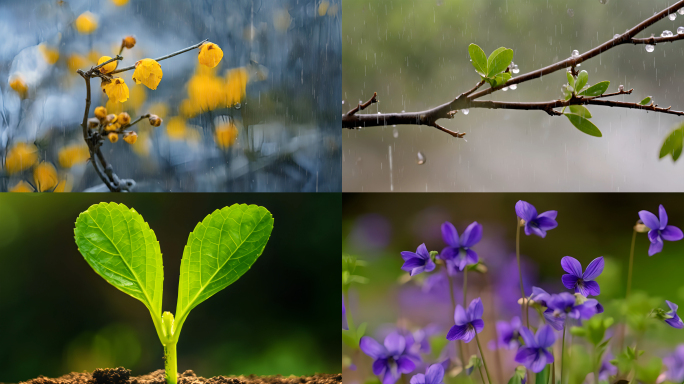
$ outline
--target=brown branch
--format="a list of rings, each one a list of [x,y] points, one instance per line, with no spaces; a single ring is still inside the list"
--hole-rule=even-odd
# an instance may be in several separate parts
[[[369,106],[374,103],[377,103],[377,92],[374,92],[374,94],[367,102],[363,103],[359,102],[357,106],[346,113],[346,116],[351,116],[362,110],[366,109]]]
[[[453,118],[456,111],[468,108],[500,108],[530,110],[543,110],[552,115],[562,114],[552,108],[575,104],[587,104],[636,109],[642,109],[671,114],[680,115],[681,112],[655,106],[642,106],[636,103],[600,100],[595,99],[624,94],[630,94],[633,90],[608,93],[594,97],[574,97],[568,102],[558,100],[547,102],[519,103],[499,102],[495,101],[481,102],[476,100],[508,86],[536,79],[560,70],[570,68],[576,75],[576,66],[581,63],[619,45],[626,44],[653,44],[676,41],[684,38],[684,34],[675,34],[669,37],[660,37],[638,38],[633,37],[648,27],[684,6],[684,0],[679,0],[674,4],[648,18],[623,34],[600,45],[576,57],[571,57],[540,69],[512,78],[505,84],[477,91],[484,83],[484,79],[472,89],[462,93],[451,101],[424,111],[403,113],[367,114],[357,114],[359,106],[342,116],[342,128],[353,129],[367,127],[393,125],[425,125],[435,127],[456,137],[462,137],[462,134],[448,130],[436,123],[441,118]]]
[[[209,40],[206,39],[194,45],[172,53],[155,59],[154,60],[158,62],[178,55],[194,49],[199,48],[203,44]],[[126,71],[135,69],[135,65],[123,68],[111,72],[110,74],[114,74]]]

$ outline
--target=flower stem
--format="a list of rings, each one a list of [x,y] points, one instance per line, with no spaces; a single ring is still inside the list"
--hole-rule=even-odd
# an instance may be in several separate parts
[[[166,380],[167,384],[177,384],[177,366],[176,347],[176,343],[174,342],[164,345],[165,359],[165,364]]]
[[[561,359],[560,378],[561,384],[563,383],[563,369],[564,365],[565,343],[565,332],[566,328],[564,323],[563,329],[562,342],[561,355]]]
[[[463,271],[464,272],[463,277],[463,307],[466,308],[467,308],[467,273],[468,269],[467,264]]]
[[[636,236],[637,234],[636,227],[633,231],[632,242],[631,240],[630,256],[628,272],[627,286],[626,291],[626,298],[630,297],[632,280],[633,264],[634,255]]]
[[[522,303],[521,305],[522,315],[525,320],[527,328],[529,329],[529,315],[527,303],[525,298],[525,294],[522,275],[520,257],[520,219],[516,217],[516,228],[517,226],[516,235],[516,257],[519,274]]]
[[[453,311],[452,313],[454,313],[456,308],[456,304],[455,297],[453,290],[453,281],[450,275],[449,275],[447,267],[445,270],[449,284],[449,288],[452,305]],[[465,366],[465,355],[463,349],[463,345],[462,341],[459,341],[455,340],[456,345],[458,346],[460,358],[462,365]]]
[[[492,384],[492,381],[489,372],[484,355],[483,351],[481,347],[478,334],[476,332],[475,336],[478,347],[480,353],[487,377],[489,384]]]

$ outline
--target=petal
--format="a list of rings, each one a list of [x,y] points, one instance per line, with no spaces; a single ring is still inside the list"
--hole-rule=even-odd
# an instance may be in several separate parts
[[[583,279],[586,281],[593,280],[599,276],[603,272],[604,268],[604,257],[598,257],[591,262],[587,267],[583,275]]]
[[[419,373],[415,375],[410,379],[410,384],[425,384],[425,375]]]
[[[457,248],[460,246],[458,233],[456,229],[451,222],[444,222],[441,227],[442,237],[444,242],[451,247]]]
[[[566,288],[571,290],[575,290],[579,278],[571,274],[564,274],[561,278],[563,284]]]
[[[596,296],[600,295],[600,287],[598,283],[594,281],[585,281],[584,284],[586,291],[587,295],[584,296]]]
[[[424,243],[417,248],[416,254],[423,259],[427,259],[431,257],[430,256],[429,252],[426,247]]]
[[[467,319],[466,313],[463,307],[459,304],[456,308],[454,314],[454,320],[456,325],[463,325],[467,323],[468,321],[468,317]]]
[[[567,272],[573,275],[578,277],[582,277],[582,267],[578,260],[570,256],[566,256],[562,258],[561,263],[562,268]]]
[[[484,326],[484,321],[481,319],[476,319],[471,322],[472,325],[475,329],[476,333],[480,333],[483,330]]]
[[[426,383],[429,384],[438,384],[442,382],[444,375],[444,369],[441,364],[432,364],[427,370],[425,375]]]
[[[552,328],[547,325],[543,325],[537,330],[536,338],[537,346],[541,348],[549,348],[554,344],[555,340],[555,335]]]
[[[543,349],[542,352],[545,356],[547,364],[554,362],[554,358],[553,354],[548,351],[549,350]]]
[[[398,367],[398,371],[401,373],[411,373],[416,367],[415,363],[410,359],[407,357],[401,357],[396,360],[396,362]]]
[[[666,226],[665,228],[660,231],[660,233],[661,237],[665,240],[672,241],[676,241],[680,240],[684,238],[684,234],[680,228],[673,226]]]
[[[474,265],[478,263],[479,259],[478,254],[474,251],[471,249],[467,249],[465,253],[466,253],[465,260],[466,265]]]
[[[558,224],[555,220],[545,217],[544,217],[539,216],[535,221],[542,230],[547,231],[555,228],[559,225]]]
[[[406,262],[402,265],[401,269],[405,271],[410,271],[415,268],[424,266],[426,261],[420,258],[416,257],[405,261]]]
[[[470,326],[469,328],[468,326],[462,339],[465,343],[469,343],[475,337],[476,333],[474,327]]]
[[[378,359],[373,362],[372,369],[374,374],[379,376],[380,375],[387,369],[387,359]]]
[[[532,363],[529,368],[534,372],[537,373],[541,372],[545,367],[547,363],[546,355],[538,351],[537,354],[536,358]]]
[[[475,221],[468,226],[464,232],[461,237],[461,246],[468,247],[472,247],[480,241],[482,237],[482,226]]]
[[[415,268],[410,271],[410,276],[414,276],[419,274],[425,271],[425,267],[424,266],[420,266]]]
[[[660,228],[660,224],[658,218],[652,213],[648,211],[644,210],[638,212],[640,218],[645,225],[650,229],[658,229]]]
[[[648,232],[648,237],[650,242],[655,242],[658,238],[660,234],[660,231],[657,229],[653,229]]]
[[[519,317],[517,316],[516,316],[512,318],[510,323],[511,327],[515,330],[518,330],[521,326],[521,321]]]
[[[447,247],[442,250],[442,252],[439,256],[439,258],[446,261],[448,260],[452,260],[457,257],[459,252],[459,248],[449,247]]]
[[[384,341],[384,345],[389,355],[399,355],[404,352],[406,344],[405,338],[396,332],[392,332],[386,337]]]
[[[673,317],[675,318],[667,319],[665,321],[666,323],[674,328],[679,329],[680,329],[684,328],[684,322],[677,316]]]
[[[516,213],[518,217],[528,222],[536,218],[537,216],[537,212],[534,206],[524,201],[521,200],[516,203],[515,208]]]
[[[544,239],[546,235],[546,231],[542,229],[537,226],[530,225],[529,221],[525,225],[525,232],[528,236],[532,234],[534,234]]]
[[[663,242],[661,238],[659,237],[658,237],[655,242],[652,242],[649,248],[649,253],[648,251],[649,256],[652,256],[662,251],[663,246]]]
[[[555,222],[557,215],[557,211],[553,210],[552,210],[541,213],[536,217],[540,218],[543,217],[554,220]]]
[[[676,314],[676,313],[678,309],[678,305],[674,303],[667,300],[666,301],[665,299],[666,303],[672,312]]]
[[[371,358],[378,359],[384,358],[388,356],[387,350],[384,346],[379,343],[374,339],[368,336],[363,336],[360,341],[359,346],[362,351]]]
[[[660,225],[659,229],[664,229],[667,225],[668,221],[668,217],[666,212],[662,204],[660,205],[659,206],[659,221]]]
[[[467,324],[465,325],[456,325],[452,327],[451,328],[447,334],[446,338],[451,341],[456,340],[462,340],[464,337],[466,333],[468,328],[469,328]]]
[[[430,259],[426,261],[425,268],[425,272],[429,272],[433,271],[436,267],[436,264]]]
[[[419,257],[416,253],[408,251],[402,251],[401,254],[402,257],[405,261],[411,259],[415,258],[419,258]]]
[[[516,354],[515,359],[516,362],[522,364],[526,366],[530,366],[537,357],[537,348],[521,347]]]
[[[394,384],[401,378],[401,374],[395,370],[389,369],[387,369],[384,375],[382,380],[382,384]]]
[[[532,290],[532,294],[530,297],[530,299],[542,305],[543,306],[547,306],[547,301],[549,300],[550,296],[546,291],[538,287],[533,286]]]
[[[514,330],[508,322],[504,321],[496,321],[496,328],[497,334],[501,343],[506,344],[511,340],[514,335]]]
[[[472,321],[476,319],[481,319],[483,315],[483,306],[482,302],[480,298],[475,298],[477,299],[472,300],[468,308],[467,313],[468,317],[468,321]]]
[[[543,314],[546,321],[551,327],[558,331],[563,330],[564,325],[566,316],[564,313],[559,316],[555,316],[554,311],[548,308]]]
[[[535,347],[536,345],[536,341],[533,334],[527,327],[523,326],[520,329],[520,334],[523,339],[524,342],[526,347]]]

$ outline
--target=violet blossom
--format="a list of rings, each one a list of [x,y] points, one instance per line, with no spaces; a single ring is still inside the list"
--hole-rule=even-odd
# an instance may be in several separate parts
[[[518,351],[515,357],[515,361],[523,365],[536,373],[541,372],[547,364],[554,362],[553,354],[547,349],[552,347],[555,341],[555,335],[551,327],[547,325],[542,325],[538,330],[536,336],[527,328],[523,326],[520,331],[522,337],[525,344]]]
[[[391,332],[385,339],[383,344],[378,343],[376,340],[368,336],[362,336],[359,347],[365,354],[374,359],[372,369],[374,374],[381,377],[382,384],[394,384],[401,376],[401,374],[407,374],[413,372],[416,366],[415,363],[420,361],[420,357],[411,353],[410,351],[412,340],[408,343],[404,337],[397,332]]]
[[[546,236],[547,231],[555,228],[559,225],[556,220],[557,215],[557,211],[553,210],[544,212],[538,215],[535,207],[527,202],[520,200],[515,204],[515,210],[518,217],[524,220],[524,226],[525,234],[528,235],[534,234],[542,238]]]
[[[684,237],[684,233],[677,227],[668,225],[668,217],[663,205],[659,205],[659,218],[652,213],[645,210],[639,211],[639,216],[641,220],[650,230],[648,233],[648,237],[651,243],[648,253],[651,256],[662,251],[663,245],[663,240],[674,241],[680,240]]]
[[[444,222],[441,227],[443,241],[447,244],[439,257],[447,262],[447,266],[451,263],[461,271],[468,265],[478,264],[479,258],[476,252],[470,249],[482,239],[482,226],[476,222],[470,224],[459,238],[456,228],[449,222]]]
[[[433,364],[428,367],[425,374],[419,373],[413,376],[410,381],[410,384],[442,384],[444,376],[444,368],[442,364]]]
[[[474,338],[476,334],[481,332],[484,327],[484,323],[482,319],[483,313],[483,306],[481,298],[472,300],[466,311],[460,304],[455,308],[454,318],[455,324],[449,331],[446,337],[449,341],[458,340],[463,340],[466,344]]]
[[[424,243],[417,247],[416,252],[404,251],[400,253],[405,262],[402,266],[401,269],[407,272],[412,276],[425,272],[430,272],[434,270],[436,266],[429,253]]]
[[[603,271],[604,267],[604,261],[603,257],[596,258],[588,265],[583,274],[582,267],[579,261],[570,256],[564,256],[561,261],[562,269],[569,273],[562,276],[562,282],[566,288],[573,290],[577,293],[579,293],[586,297],[591,296],[598,296],[600,293],[600,288],[598,283],[594,281]]]

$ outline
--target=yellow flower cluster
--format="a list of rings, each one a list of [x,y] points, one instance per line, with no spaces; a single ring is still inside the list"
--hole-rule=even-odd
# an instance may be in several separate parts
[[[74,21],[74,26],[77,31],[82,34],[90,34],[96,30],[98,26],[98,24],[96,16],[90,12],[84,12],[76,18],[75,23]]]
[[[5,166],[6,172],[10,175],[20,172],[33,166],[38,160],[37,149],[35,145],[20,142],[8,151]]]
[[[84,145],[80,144],[75,144],[64,147],[60,150],[58,154],[58,161],[60,166],[67,169],[71,168],[75,165],[83,163],[87,161],[90,155],[88,147]]]
[[[181,114],[187,118],[191,118],[202,112],[213,110],[218,108],[231,107],[240,102],[245,98],[246,90],[246,85],[249,80],[249,74],[245,68],[238,68],[228,71],[225,78],[216,76],[215,71],[202,66],[198,66],[197,71],[190,79],[187,84],[188,90],[188,98],[183,100],[179,106]]]
[[[210,68],[216,67],[221,60],[223,56],[223,51],[217,44],[209,42],[205,42],[200,48],[198,56],[199,63],[206,66]]]
[[[215,136],[214,138],[216,143],[220,148],[224,149],[228,148],[234,144],[238,136],[238,130],[233,122],[229,122],[218,125],[215,130]]]
[[[9,82],[10,88],[14,90],[18,94],[21,99],[26,99],[28,96],[28,87],[26,83],[20,75],[15,75]]]
[[[163,74],[160,64],[156,61],[148,58],[136,62],[134,73],[132,77],[136,84],[142,84],[155,91],[162,78]]]
[[[107,83],[103,83],[102,86],[106,94],[111,101],[123,103],[129,98],[129,90],[123,79],[118,76],[111,81]]]
[[[246,97],[246,85],[249,80],[249,75],[246,69],[243,67],[230,70],[226,76],[226,105],[229,107],[241,102]]]

